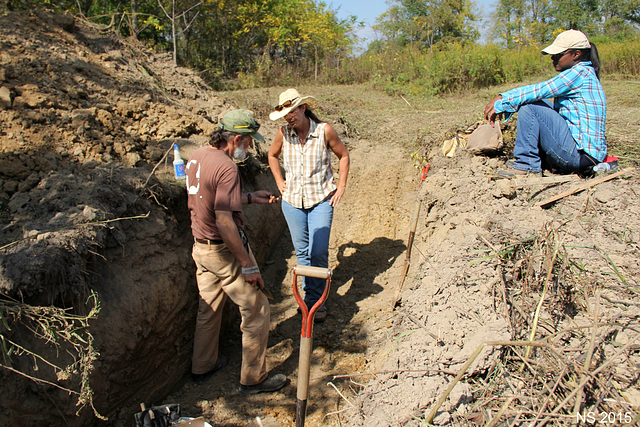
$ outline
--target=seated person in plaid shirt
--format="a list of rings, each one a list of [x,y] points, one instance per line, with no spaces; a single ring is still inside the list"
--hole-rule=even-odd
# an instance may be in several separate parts
[[[605,135],[606,101],[604,92],[599,80],[600,62],[596,48],[581,31],[569,30],[561,33],[550,46],[542,50],[543,54],[550,54],[554,67],[560,74],[547,81],[510,90],[499,95],[486,106],[484,111],[485,117],[493,125],[497,117],[504,114],[508,117],[518,111],[517,132],[514,150],[514,160],[507,163],[509,170],[498,174],[507,177],[530,173],[541,174],[543,167],[562,173],[584,172],[605,159],[607,151]],[[553,98],[553,106],[548,102],[548,98]]]

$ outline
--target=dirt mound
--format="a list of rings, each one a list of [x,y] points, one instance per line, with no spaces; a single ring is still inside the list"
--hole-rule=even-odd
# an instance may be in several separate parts
[[[608,403],[596,403],[595,397],[608,393],[595,385],[582,396],[584,406],[574,407],[572,417],[604,411],[634,416],[640,403],[636,374],[640,356],[637,343],[619,351],[637,332],[637,306],[633,301],[640,269],[637,240],[629,231],[640,229],[637,179],[605,182],[590,192],[564,200],[546,211],[532,204],[585,182],[517,187],[508,180],[495,182],[488,178],[502,165],[502,161],[460,153],[453,159],[443,158],[438,145],[430,152],[431,169],[420,194],[425,208],[415,245],[416,268],[409,274],[417,278],[403,294],[398,316],[390,334],[397,337],[388,355],[375,370],[381,372],[361,390],[350,410],[349,424],[370,426],[419,425],[425,421],[439,425],[487,424],[499,409],[507,420],[544,418],[555,409],[571,413],[574,402],[560,404],[578,385],[570,379],[571,366],[583,366],[586,371],[605,364],[600,384],[610,381],[617,385]],[[534,351],[530,359],[526,343],[531,333],[544,349]],[[544,378],[555,385],[557,395],[537,383]],[[555,415],[549,419],[563,426],[565,421]],[[580,377],[579,367],[573,375]]]

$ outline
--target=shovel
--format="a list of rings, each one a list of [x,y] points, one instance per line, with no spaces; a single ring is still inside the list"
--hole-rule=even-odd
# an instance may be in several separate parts
[[[327,298],[329,293],[332,270],[327,268],[296,265],[293,269],[293,288],[294,296],[300,308],[302,315],[302,321],[298,377],[296,409],[296,427],[304,427],[305,423],[310,373],[310,361],[312,350],[312,337],[315,313],[323,305]],[[297,275],[325,279],[326,279],[326,285],[323,293],[320,299],[309,309],[300,294],[297,283]]]

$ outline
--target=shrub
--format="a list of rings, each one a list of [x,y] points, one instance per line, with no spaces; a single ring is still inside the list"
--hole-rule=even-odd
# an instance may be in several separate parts
[[[618,42],[602,44],[597,44],[598,49],[601,62],[601,70],[603,74],[614,74],[626,77],[636,77],[640,76],[640,39],[635,39],[622,42]]]
[[[549,57],[541,55],[539,47],[532,46],[515,49],[502,49],[495,45],[459,44],[450,44],[439,50],[430,53],[411,46],[388,46],[384,49],[378,47],[353,60],[344,68],[352,74],[342,79],[338,70],[332,82],[348,83],[361,82],[367,79],[390,94],[400,93],[436,95],[491,86],[509,82],[518,82],[534,76],[548,78],[555,75]],[[638,77],[640,73],[640,40],[612,41],[602,38],[597,43],[602,63],[602,74],[617,74],[627,77]]]

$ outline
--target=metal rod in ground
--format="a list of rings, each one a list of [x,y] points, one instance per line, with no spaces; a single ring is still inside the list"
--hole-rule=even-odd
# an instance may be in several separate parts
[[[303,427],[305,424],[307,400],[309,388],[310,368],[310,362],[312,346],[312,337],[305,337],[301,336],[298,376],[296,411],[296,427]]]

